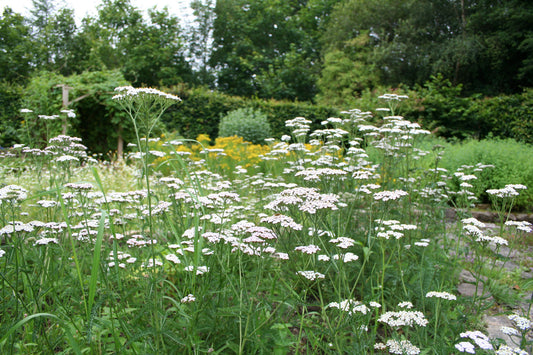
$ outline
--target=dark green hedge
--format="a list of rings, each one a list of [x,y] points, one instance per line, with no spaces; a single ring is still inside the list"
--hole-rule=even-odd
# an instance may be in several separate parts
[[[454,86],[448,81],[437,77],[422,88],[418,88],[410,93],[414,102],[405,115],[409,119],[420,122],[426,128],[443,137],[460,139],[471,138],[480,139],[492,137],[505,138],[512,138],[518,141],[533,144],[533,88],[525,89],[521,94],[485,97],[478,94],[467,97],[462,96],[462,86]]]
[[[533,89],[528,89],[521,94],[506,96],[498,96],[490,98],[479,98],[473,102],[466,113],[473,120],[477,121],[480,127],[486,127],[481,133],[483,137],[492,136],[503,138],[512,138],[518,141],[533,144]]]
[[[182,98],[182,102],[169,108],[162,118],[169,131],[177,131],[186,138],[194,139],[201,133],[207,134],[213,139],[218,137],[218,127],[221,117],[234,110],[247,107],[258,109],[267,114],[272,131],[272,136],[278,138],[291,132],[285,126],[285,121],[301,116],[313,121],[314,128],[320,127],[320,122],[330,117],[339,115],[339,111],[335,109],[302,102],[290,102],[270,100],[252,99],[231,96],[203,89],[182,89],[175,87],[166,90]]]

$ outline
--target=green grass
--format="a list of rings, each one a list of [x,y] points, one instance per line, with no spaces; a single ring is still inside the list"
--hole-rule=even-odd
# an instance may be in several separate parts
[[[497,189],[502,188],[507,184],[522,184],[529,187],[533,185],[533,164],[531,164],[533,153],[533,147],[524,143],[520,143],[510,139],[505,140],[493,139],[478,141],[472,140],[447,146],[446,151],[442,160],[442,166],[450,171],[454,171],[463,165],[474,166],[479,163],[495,166],[494,168],[486,169],[478,176],[479,180],[475,182],[475,192],[482,203],[490,203],[489,199],[485,191],[488,189]],[[526,212],[533,212],[533,189],[528,189],[521,194],[517,199],[515,205],[516,209]]]

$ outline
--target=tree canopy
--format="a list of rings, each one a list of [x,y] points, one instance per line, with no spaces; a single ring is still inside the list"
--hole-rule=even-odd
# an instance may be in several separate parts
[[[491,95],[502,93],[517,93],[533,84],[533,2],[524,0],[195,0],[191,4],[196,19],[185,28],[167,9],[151,9],[145,15],[128,0],[103,0],[95,17],[85,17],[77,26],[72,9],[58,6],[57,0],[33,0],[33,7],[28,19],[6,7],[0,19],[0,73],[2,80],[17,84],[27,82],[32,74],[45,70],[66,76],[90,71],[119,70],[127,81],[136,86],[205,85],[228,94],[252,97],[321,102],[336,105],[361,94],[363,90],[381,86],[422,85],[432,77],[440,74],[455,85],[462,85],[464,93],[481,93]]]
[[[440,73],[454,84],[463,84],[466,92],[479,92],[490,94],[520,92],[525,86],[530,88],[533,52],[532,40],[533,26],[533,3],[529,1],[513,0],[508,1],[486,0],[348,0],[337,3],[332,12],[330,23],[322,37],[324,58],[330,57],[322,73],[322,90],[333,84],[331,72],[338,71],[337,76],[346,75],[338,65],[339,58],[352,62],[350,72],[363,65],[363,72],[352,77],[365,82],[391,86],[420,84]],[[353,96],[355,90],[349,90],[350,83],[341,88]],[[331,56],[338,59],[332,61]]]

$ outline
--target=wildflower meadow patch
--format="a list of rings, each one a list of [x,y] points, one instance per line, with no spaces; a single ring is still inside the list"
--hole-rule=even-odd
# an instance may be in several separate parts
[[[213,145],[205,135],[195,140],[150,136],[161,114],[180,99],[153,89],[120,88],[114,98],[122,105],[134,124],[136,138],[131,155],[112,164],[91,158],[80,140],[64,135],[49,137],[45,149],[19,145],[1,153],[0,220],[0,348],[2,353],[181,354],[213,353],[336,354],[456,354],[461,353],[526,354],[531,352],[531,299],[523,298],[533,291],[532,281],[510,273],[503,266],[516,245],[513,240],[533,233],[530,222],[508,220],[513,201],[531,186],[511,184],[486,191],[500,217],[492,228],[470,216],[479,172],[492,167],[482,164],[450,171],[439,166],[442,150],[423,151],[416,143],[431,133],[397,115],[395,109],[408,97],[389,95],[381,97],[385,106],[372,112],[346,111],[338,118],[325,118],[320,129],[311,132],[310,121],[300,116],[285,123],[294,133],[256,146],[237,137],[218,138]],[[492,291],[506,286],[509,279],[517,286],[508,288],[522,303],[503,305],[510,324],[502,330],[512,341],[489,337],[480,318],[502,300]],[[471,275],[476,291],[470,296],[458,292],[458,275],[463,272]],[[452,206],[458,211],[456,220],[445,217]]]

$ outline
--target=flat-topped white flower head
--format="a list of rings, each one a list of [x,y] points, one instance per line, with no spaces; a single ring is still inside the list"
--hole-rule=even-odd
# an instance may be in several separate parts
[[[112,99],[117,100],[122,100],[134,98],[145,98],[149,96],[156,98],[160,98],[177,102],[181,101],[181,99],[174,95],[165,93],[159,90],[152,88],[134,88],[131,86],[122,86],[114,89],[120,93],[112,97]]]

